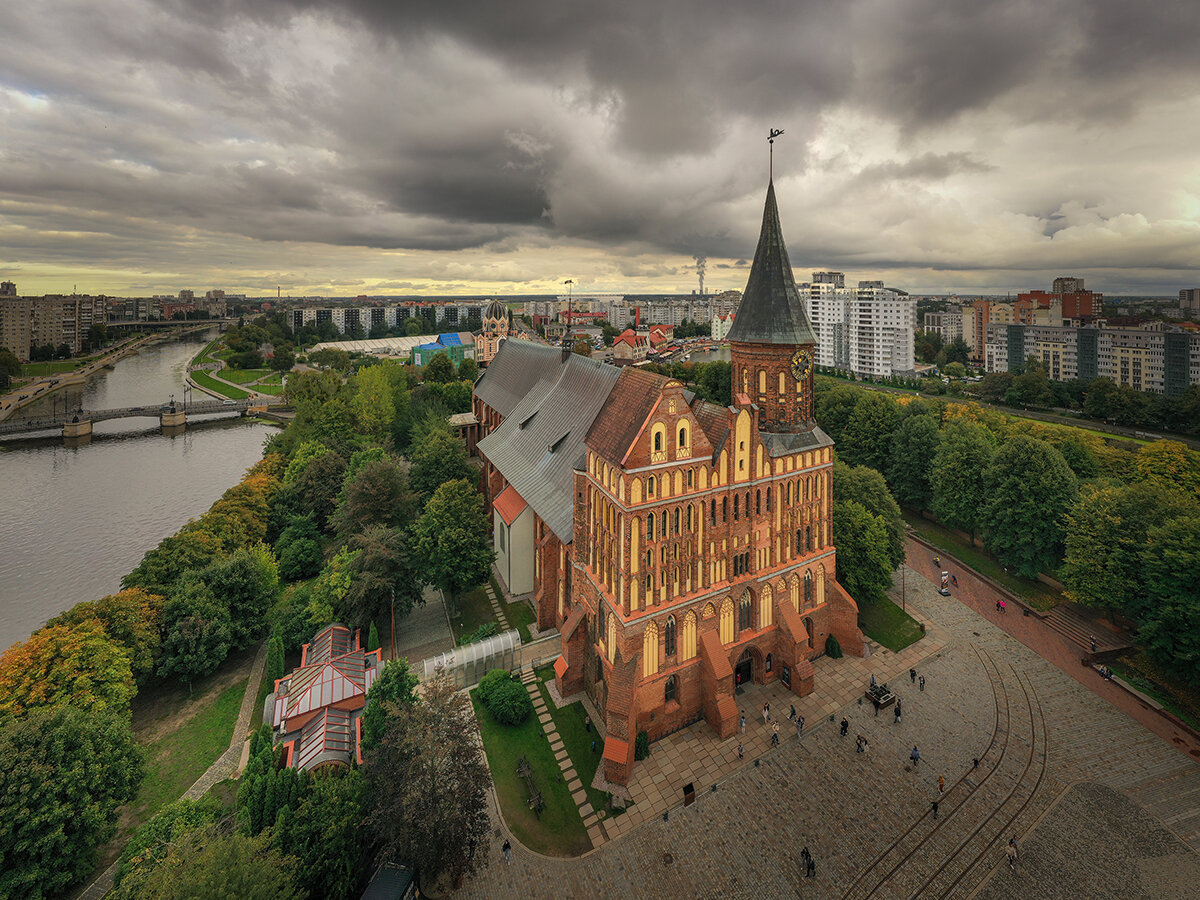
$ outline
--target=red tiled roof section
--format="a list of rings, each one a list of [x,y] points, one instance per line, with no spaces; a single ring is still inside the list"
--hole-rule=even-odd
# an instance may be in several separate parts
[[[631,744],[616,737],[610,734],[606,737],[604,747],[603,758],[622,765],[626,765],[629,761],[630,756]]]
[[[714,453],[718,455],[726,440],[730,429],[730,417],[727,408],[698,399],[692,406],[693,413],[712,446]]]
[[[612,462],[620,463],[633,443],[668,381],[666,377],[636,368],[625,368],[621,374],[589,431],[586,441],[588,447]]]
[[[571,637],[586,613],[587,609],[582,603],[577,603],[571,610],[564,623],[561,629],[562,640],[565,644]]]
[[[518,494],[513,486],[509,485],[497,498],[494,504],[494,508],[500,515],[506,525],[511,526],[528,505],[524,499]]]

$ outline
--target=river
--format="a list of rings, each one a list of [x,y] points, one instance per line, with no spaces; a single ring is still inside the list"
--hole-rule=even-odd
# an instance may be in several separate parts
[[[96,424],[91,442],[70,448],[58,437],[1,441],[0,448],[0,651],[27,636],[51,617],[83,600],[96,599],[119,589],[119,580],[135,566],[146,551],[202,513],[261,456],[263,441],[277,428],[232,416],[192,423],[178,436],[160,435],[157,423],[146,419],[115,420]],[[39,418],[64,408],[104,409],[165,402],[172,393],[182,402],[186,366],[216,330],[153,343],[79,386],[56,393],[21,411],[21,417]],[[211,399],[197,391],[195,400]]]

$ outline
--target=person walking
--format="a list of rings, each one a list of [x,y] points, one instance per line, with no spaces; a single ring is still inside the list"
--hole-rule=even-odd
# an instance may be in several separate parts
[[[802,736],[802,731],[805,719],[801,714],[796,720],[796,729],[797,737],[799,740]]]
[[[915,768],[918,765],[921,758],[921,756],[917,746],[914,745],[910,754],[910,758]]]
[[[511,843],[507,838],[503,843],[502,850],[506,863],[507,864],[511,864]]]
[[[764,703],[763,710],[763,718],[765,724],[770,722],[770,711],[769,702]]]
[[[815,877],[815,860],[810,853],[807,860],[806,873],[806,877]]]
[[[1010,838],[1008,844],[1012,849],[1014,858],[1019,858],[1019,848],[1015,835]]]
[[[938,778],[938,784],[939,794],[943,794],[945,790],[945,780],[943,776],[939,775]]]
[[[901,708],[898,701],[894,708],[894,724],[899,724],[901,720]]]
[[[933,799],[932,806],[933,819],[937,820],[939,811],[939,801]]]
[[[863,752],[863,743],[864,739],[861,734],[856,736],[856,752],[859,753]]]
[[[772,733],[771,742],[772,746],[779,746],[779,726],[778,722],[772,723]]]
[[[745,733],[746,721],[744,711],[740,714],[739,723],[739,733],[743,734]]]
[[[740,760],[744,758],[744,745],[740,741],[737,748],[738,758]]]
[[[1006,612],[1006,600],[1001,599],[1000,604],[1000,610],[1002,614]]]
[[[978,769],[979,763],[979,759],[977,758],[973,758],[973,764],[972,768],[974,769]]]
[[[796,716],[796,712],[794,704],[791,704],[788,719],[790,721],[794,720]]]
[[[1093,635],[1089,636],[1090,645],[1090,649],[1093,654],[1097,652],[1097,638]]]
[[[910,681],[914,684],[916,683],[917,675],[915,668],[910,668],[909,673],[910,677]]]
[[[1001,601],[1002,600],[998,599],[995,602],[995,609],[998,614],[1001,610]]]
[[[807,847],[804,847],[801,852],[801,859],[802,867],[805,872],[805,877],[808,877],[808,866],[811,855]]]
[[[925,678],[922,674],[919,678],[919,688],[922,693],[925,689]]]
[[[872,672],[870,679],[870,686],[873,688],[877,686],[876,676]]]
[[[847,718],[843,717],[840,724],[840,736],[845,737],[848,733],[849,722]]]
[[[1017,852],[1014,846],[1010,842],[1005,848],[1007,857],[1007,861],[1010,869],[1015,869],[1015,862],[1017,858]]]

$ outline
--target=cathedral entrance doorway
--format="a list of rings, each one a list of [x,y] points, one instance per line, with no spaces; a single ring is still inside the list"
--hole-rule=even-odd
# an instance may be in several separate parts
[[[746,649],[742,654],[734,670],[735,680],[735,685],[740,689],[742,685],[751,683],[753,680],[753,658],[749,649]]]

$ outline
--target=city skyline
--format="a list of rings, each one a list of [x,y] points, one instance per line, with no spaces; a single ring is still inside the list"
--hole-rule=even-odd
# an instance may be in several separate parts
[[[100,4],[59,2],[0,10],[0,107],[6,122],[0,179],[0,275],[30,294],[86,291],[134,295],[217,288],[247,294],[466,294],[556,293],[570,276],[576,291],[687,292],[698,287],[695,256],[707,257],[706,290],[743,289],[761,208],[768,127],[784,128],[775,162],[776,186],[796,273],[831,268],[919,293],[996,293],[1046,287],[1057,274],[1076,273],[1107,294],[1171,295],[1200,283],[1200,180],[1189,150],[1200,130],[1191,39],[1200,14],[1188,8],[1063,1],[1034,9],[993,2],[941,10],[930,2],[802,4],[786,10],[693,3],[614,11],[609,3],[564,16],[558,6],[535,2],[460,9],[365,2],[173,3],[108,0]]]

